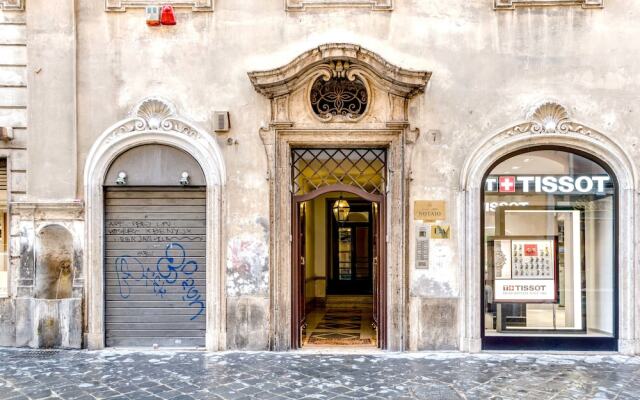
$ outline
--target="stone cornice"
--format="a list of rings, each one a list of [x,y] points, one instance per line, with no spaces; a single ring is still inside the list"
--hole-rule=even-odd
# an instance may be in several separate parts
[[[285,9],[288,11],[304,11],[309,8],[335,8],[358,7],[368,7],[375,11],[389,11],[393,9],[393,0],[285,0]]]
[[[60,215],[64,217],[64,219],[73,219],[80,220],[83,218],[84,210],[84,202],[80,200],[66,200],[64,201],[41,201],[19,202],[14,202],[10,203],[11,213],[14,215],[20,215],[24,217],[40,215]]]
[[[499,10],[512,10],[518,7],[534,7],[557,6],[580,6],[584,8],[602,8],[604,5],[604,0],[494,0],[494,9]]]
[[[181,7],[192,8],[193,11],[213,11],[214,7],[214,0],[135,0],[105,0],[105,10],[108,11],[124,12],[128,8],[143,8],[149,5],[160,5],[169,4],[175,7]]]
[[[272,98],[288,94],[315,69],[326,68],[326,65],[334,61],[346,61],[367,71],[376,77],[378,81],[385,82],[389,92],[406,98],[410,98],[424,91],[431,76],[431,72],[421,71],[414,71],[402,68],[392,64],[377,54],[353,44],[332,43],[319,46],[302,54],[286,65],[272,70],[251,72],[248,74],[256,90],[267,97]]]
[[[25,0],[0,0],[0,10],[11,11],[20,11],[24,10],[25,6]]]

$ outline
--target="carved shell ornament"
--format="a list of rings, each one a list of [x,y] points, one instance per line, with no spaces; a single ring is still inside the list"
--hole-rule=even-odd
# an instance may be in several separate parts
[[[589,136],[593,133],[591,129],[581,124],[571,121],[566,108],[559,104],[554,102],[545,102],[538,106],[529,114],[527,118],[529,122],[522,123],[505,131],[507,136],[512,136],[529,133],[530,134],[562,134],[575,133]]]
[[[124,121],[115,129],[111,133],[107,141],[115,140],[120,135],[136,132],[151,130],[158,131],[168,131],[178,132],[198,139],[200,135],[190,122],[184,120],[177,115],[176,107],[169,101],[159,97],[149,97],[138,103],[132,110],[128,119]]]
[[[134,115],[145,120],[150,129],[159,129],[162,122],[167,118],[175,115],[176,113],[175,106],[163,99],[155,97],[151,97],[144,100],[134,107]]]
[[[530,119],[539,125],[539,129],[547,133],[552,133],[557,131],[562,132],[567,132],[568,130],[569,115],[564,107],[555,103],[547,102],[536,108],[530,117]]]

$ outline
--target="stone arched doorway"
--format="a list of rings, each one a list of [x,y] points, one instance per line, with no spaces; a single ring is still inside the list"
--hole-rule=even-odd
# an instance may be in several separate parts
[[[484,140],[467,159],[461,174],[461,202],[464,206],[465,217],[457,229],[463,233],[460,240],[467,245],[461,261],[465,283],[461,294],[464,304],[460,320],[463,334],[461,350],[475,352],[482,350],[481,329],[483,315],[481,311],[482,293],[480,288],[482,255],[481,224],[484,207],[481,203],[484,178],[496,163],[511,154],[516,154],[530,149],[555,147],[586,154],[609,168],[617,180],[618,216],[616,227],[619,240],[617,251],[618,311],[618,351],[627,355],[637,351],[635,342],[638,332],[634,322],[637,316],[634,308],[636,285],[634,278],[637,273],[634,260],[637,255],[634,244],[637,229],[635,215],[636,195],[636,172],[626,152],[608,137],[592,129],[571,120],[565,108],[555,103],[544,103],[536,108],[527,116],[527,120]]]
[[[117,164],[120,156],[143,146],[158,146],[181,153],[185,160],[192,159],[197,168],[189,178],[193,179],[204,185],[205,233],[206,237],[204,247],[207,256],[205,266],[207,287],[205,321],[206,332],[205,339],[206,348],[210,350],[221,350],[224,330],[223,283],[222,255],[220,249],[221,226],[220,222],[221,206],[221,193],[225,180],[225,171],[220,149],[210,134],[177,115],[175,108],[170,102],[159,98],[148,98],[137,104],[133,109],[130,117],[119,122],[105,131],[94,144],[87,159],[84,177],[86,209],[85,239],[86,243],[85,261],[87,268],[87,285],[88,345],[92,350],[105,347],[105,270],[104,266],[105,246],[103,235],[105,228],[105,192],[103,188],[106,178],[115,181],[121,178],[126,179],[135,180],[134,174],[122,176],[117,168],[110,172],[110,167]],[[181,175],[171,178],[180,184]],[[165,179],[161,174],[155,174],[155,179]],[[144,186],[146,182],[136,182]]]
[[[271,118],[269,126],[259,131],[268,157],[270,190],[270,257],[271,305],[271,348],[277,350],[295,348],[293,329],[293,310],[292,241],[293,235],[292,150],[302,148],[329,149],[379,148],[386,151],[384,202],[385,225],[381,228],[386,232],[383,242],[387,281],[382,289],[387,295],[382,313],[386,322],[382,336],[387,339],[382,347],[392,350],[402,350],[408,347],[407,298],[408,294],[406,253],[408,233],[407,209],[408,205],[408,178],[411,168],[411,151],[419,132],[411,129],[408,114],[408,104],[413,97],[424,91],[431,74],[423,71],[412,71],[395,66],[374,53],[355,45],[338,43],[322,45],[304,53],[285,66],[273,70],[248,73],[256,90],[271,100]],[[341,182],[343,175],[334,173],[334,177]]]

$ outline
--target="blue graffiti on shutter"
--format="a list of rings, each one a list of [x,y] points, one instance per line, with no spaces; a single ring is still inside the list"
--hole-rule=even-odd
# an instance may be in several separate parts
[[[152,286],[154,294],[162,298],[167,294],[167,286],[181,286],[183,293],[182,300],[189,302],[189,307],[197,309],[190,320],[194,320],[203,314],[205,309],[205,304],[192,276],[199,269],[196,261],[187,259],[187,255],[183,246],[178,243],[171,243],[166,246],[164,256],[157,259],[155,272],[150,267],[145,268],[142,262],[135,257],[127,255],[120,256],[115,260],[115,264],[120,296],[126,300],[131,294],[129,281],[144,282],[146,286]]]

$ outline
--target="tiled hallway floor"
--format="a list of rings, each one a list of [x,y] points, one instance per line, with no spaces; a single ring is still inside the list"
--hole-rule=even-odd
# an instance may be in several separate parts
[[[325,308],[314,309],[307,314],[307,326],[303,340],[303,347],[314,346],[376,346],[376,333],[373,324],[373,315],[371,303],[349,303],[346,297],[347,302],[339,304],[330,300]]]

